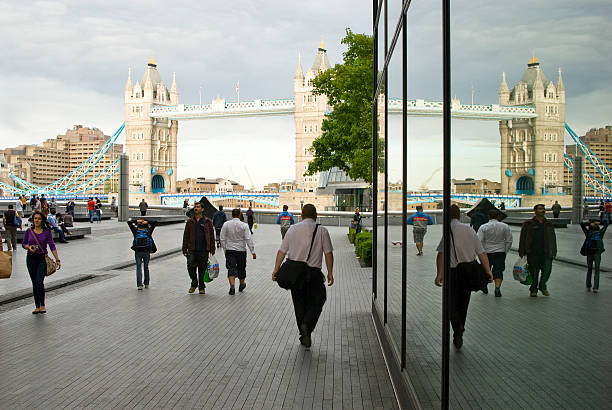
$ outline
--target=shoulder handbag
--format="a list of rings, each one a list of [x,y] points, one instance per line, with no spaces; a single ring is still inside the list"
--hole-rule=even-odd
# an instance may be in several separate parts
[[[56,263],[48,256],[46,248],[44,249],[45,255],[45,260],[47,268],[46,276],[49,276],[56,272],[57,268]],[[30,230],[32,234],[40,249],[43,249],[38,240],[34,232],[31,227]]]
[[[464,286],[471,291],[479,291],[484,289],[489,282],[489,278],[483,266],[475,260],[468,262],[463,262],[459,263],[453,237],[452,229],[450,229],[451,236],[451,240],[453,244],[453,249],[455,254],[455,258],[458,263],[456,268]]]
[[[10,278],[12,271],[12,253],[9,249],[9,251],[0,251],[0,279],[6,279]]]
[[[297,261],[287,259],[280,267],[276,274],[276,282],[281,288],[289,290],[291,289],[298,288],[300,284],[300,279],[304,277],[310,268],[307,264],[307,262]],[[309,259],[312,249],[314,241],[319,224],[316,224],[312,237],[309,252],[306,261]]]

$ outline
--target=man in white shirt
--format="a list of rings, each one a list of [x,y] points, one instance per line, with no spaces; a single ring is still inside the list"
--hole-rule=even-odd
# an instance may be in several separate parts
[[[503,272],[505,268],[505,263],[506,255],[509,251],[511,247],[513,239],[511,231],[507,224],[498,221],[499,213],[496,209],[491,209],[488,213],[489,221],[481,226],[477,233],[477,235],[483,246],[488,258],[489,264],[491,268],[495,284],[495,297],[501,297],[501,293],[500,289],[503,279]]]
[[[491,282],[493,277],[489,267],[488,259],[483,247],[474,230],[468,225],[460,222],[460,210],[457,205],[451,205],[450,209],[451,217],[451,232],[450,273],[452,277],[451,284],[450,319],[453,330],[453,343],[457,349],[461,349],[463,342],[463,334],[465,330],[465,326],[471,291],[462,281],[462,277],[458,274],[457,265],[464,262],[471,262],[478,258],[490,279]],[[437,249],[438,252],[436,261],[437,271],[435,282],[436,286],[441,286],[444,279],[443,264],[443,256],[444,246],[442,237]]]
[[[241,212],[239,208],[232,209],[232,220],[223,224],[220,234],[220,246],[225,250],[226,265],[230,287],[229,291],[229,295],[235,295],[235,279],[238,278],[240,282],[239,289],[239,293],[245,289],[246,285],[245,281],[246,277],[246,261],[247,257],[246,250],[247,245],[254,259],[256,259],[256,255],[252,238],[248,225],[240,221],[240,216]]]
[[[327,269],[327,283],[329,287],[334,284],[333,271],[333,249],[329,233],[325,227],[317,226],[316,222],[317,214],[315,206],[311,204],[305,204],[302,210],[302,222],[291,226],[287,232],[278,251],[271,280],[276,281],[276,274],[286,256],[289,260],[305,262],[311,268],[302,279],[300,288],[291,289],[297,325],[300,333],[299,341],[304,347],[311,348],[311,334],[315,328],[326,300],[325,278],[321,270],[324,255]]]

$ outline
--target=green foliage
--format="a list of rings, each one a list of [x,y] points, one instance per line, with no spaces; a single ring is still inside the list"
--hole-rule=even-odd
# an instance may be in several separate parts
[[[355,242],[356,253],[360,258],[366,265],[371,266],[372,260],[372,254],[373,234],[370,232],[363,231],[356,235]]]
[[[349,242],[351,243],[355,243],[356,229],[352,227],[349,227],[349,232],[348,234],[349,238]]]
[[[336,167],[346,172],[350,178],[372,182],[372,128],[373,106],[373,37],[365,34],[355,34],[347,27],[345,37],[341,42],[349,47],[343,55],[345,61],[319,74],[313,81],[313,93],[327,96],[331,111],[323,120],[321,128],[323,134],[313,142],[312,149],[314,158],[309,164],[305,175],[311,175]],[[384,142],[379,140],[379,151],[384,150]],[[381,162],[379,170],[383,170],[385,165]]]

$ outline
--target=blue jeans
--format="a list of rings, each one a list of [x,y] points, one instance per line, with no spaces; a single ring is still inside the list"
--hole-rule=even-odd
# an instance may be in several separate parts
[[[94,210],[89,210],[89,217],[90,223],[93,223],[94,219]]]
[[[95,210],[95,215],[98,222],[99,224],[101,221],[101,211],[98,209]]]
[[[65,240],[65,235],[61,228],[56,227],[53,227],[52,230],[58,233],[60,242],[64,242]]]
[[[149,285],[150,277],[149,272],[149,268],[150,252],[140,251],[135,251],[136,268],[136,272],[137,286],[143,286],[142,276],[143,264],[144,266],[144,285]]]
[[[586,283],[586,287],[590,289],[591,287],[591,281],[593,270],[593,264],[595,265],[594,278],[593,289],[598,289],[599,287],[600,268],[601,258],[601,252],[597,252],[596,254],[591,255],[587,255],[587,268]]]

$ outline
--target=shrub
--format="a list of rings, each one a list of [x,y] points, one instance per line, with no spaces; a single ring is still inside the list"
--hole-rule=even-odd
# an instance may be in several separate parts
[[[356,233],[356,229],[351,227],[349,227],[349,231],[348,235],[349,237],[349,241],[350,243],[354,243],[355,241]]]
[[[373,236],[371,232],[363,231],[355,236],[355,246],[356,252],[360,259],[369,266],[371,266],[372,252]]]

